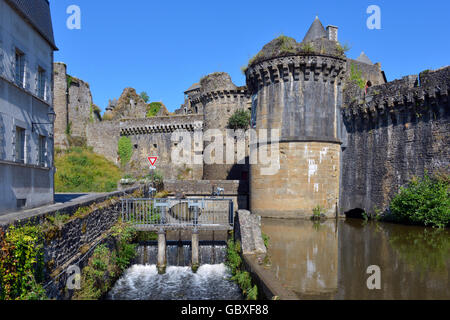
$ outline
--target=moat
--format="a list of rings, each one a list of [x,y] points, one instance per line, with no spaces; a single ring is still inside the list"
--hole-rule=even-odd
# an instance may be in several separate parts
[[[388,299],[448,299],[450,292],[450,231],[419,227],[380,223],[365,223],[364,221],[351,219],[319,223],[303,220],[262,219],[262,231],[270,237],[269,254],[271,258],[271,264],[267,265],[284,287],[294,291],[299,299],[336,299],[340,300],[357,299]],[[378,265],[381,270],[381,290],[368,290],[366,283],[370,275],[365,272],[370,265]]]

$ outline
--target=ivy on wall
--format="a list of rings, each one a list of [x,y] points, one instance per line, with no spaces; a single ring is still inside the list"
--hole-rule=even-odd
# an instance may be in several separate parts
[[[120,158],[121,165],[124,166],[130,161],[133,152],[133,148],[132,143],[130,138],[126,137],[122,137],[119,139],[118,146],[118,154]]]

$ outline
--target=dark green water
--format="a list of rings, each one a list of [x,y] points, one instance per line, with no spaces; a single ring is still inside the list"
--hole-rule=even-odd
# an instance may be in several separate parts
[[[316,223],[305,220],[293,220],[263,219],[262,224],[263,232],[270,236],[269,254],[272,262],[269,267],[283,285],[296,293],[299,299],[450,299],[450,231],[382,223],[365,223],[361,220],[331,221]],[[367,268],[373,265],[379,266],[381,271],[381,290],[369,290],[366,283],[371,274],[367,274]]]

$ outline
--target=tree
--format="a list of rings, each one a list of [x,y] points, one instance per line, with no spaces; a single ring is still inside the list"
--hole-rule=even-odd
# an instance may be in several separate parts
[[[150,99],[150,98],[147,93],[147,92],[144,91],[140,93],[140,97],[143,99],[145,103],[148,103]]]
[[[246,130],[249,127],[251,119],[251,115],[249,111],[241,109],[242,110],[237,110],[230,118],[228,122],[228,128],[236,130],[238,129],[242,129]]]

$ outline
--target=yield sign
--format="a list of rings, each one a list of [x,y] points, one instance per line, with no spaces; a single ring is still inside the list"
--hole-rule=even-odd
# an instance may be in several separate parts
[[[157,161],[158,158],[156,157],[148,157],[148,161],[150,162],[153,167]]]

